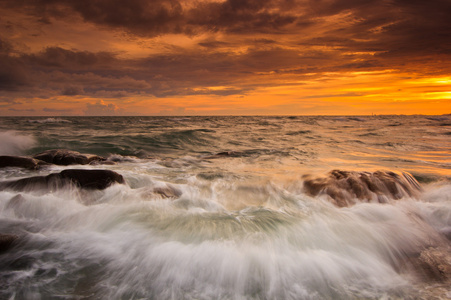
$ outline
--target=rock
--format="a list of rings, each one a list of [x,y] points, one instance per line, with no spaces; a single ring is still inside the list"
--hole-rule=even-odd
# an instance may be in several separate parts
[[[61,171],[59,174],[62,179],[67,179],[74,183],[78,186],[82,188],[93,189],[104,189],[110,186],[111,184],[116,183],[124,184],[126,182],[121,175],[113,171],[109,170],[91,170],[71,169]]]
[[[445,281],[451,279],[451,252],[449,249],[442,247],[443,248],[438,247],[434,248],[431,247],[422,251],[419,260],[419,267],[423,270],[424,274],[428,276],[428,278],[439,281]]]
[[[226,152],[221,152],[211,155],[204,157],[207,159],[213,159],[227,157],[240,157],[244,155],[244,153],[243,152],[235,151],[224,151]]]
[[[104,161],[107,159],[100,156],[89,154],[84,154],[74,151],[63,149],[54,149],[52,150],[48,150],[41,153],[35,155],[34,158],[50,163],[58,165],[66,165],[79,164],[84,165],[89,164],[96,161]]]
[[[46,164],[45,162],[34,158],[19,156],[0,156],[0,168],[7,167],[19,167],[33,170],[37,169],[42,165]]]
[[[227,151],[225,152],[221,152],[216,154],[216,156],[231,157],[238,157],[243,155],[243,153],[238,151]]]
[[[161,196],[163,198],[168,198],[173,199],[178,198],[182,195],[182,191],[172,186],[168,186],[170,185],[163,187],[156,187],[153,189],[153,193],[154,193]]]
[[[12,247],[14,241],[18,239],[19,237],[15,235],[7,234],[0,234],[0,252],[2,252],[8,250]]]
[[[156,199],[176,199],[180,197],[183,193],[180,189],[173,185],[168,183],[164,183],[166,184],[158,184],[157,186],[153,185],[142,188],[140,194],[142,198],[147,199],[155,200]]]
[[[38,176],[25,178],[13,181],[4,182],[0,182],[0,190],[7,189],[11,189],[17,191],[29,191],[43,189],[54,190],[59,189],[71,184],[84,189],[94,189],[101,190],[106,188],[115,183],[125,184],[123,176],[113,171],[107,170],[68,169],[62,171],[59,173],[55,173],[45,176]]]
[[[334,170],[325,177],[314,178],[306,177],[304,184],[304,191],[311,196],[316,196],[322,194],[328,195],[333,203],[340,207],[348,206],[356,203],[356,201],[385,203],[390,199],[400,199],[406,196],[415,197],[421,191],[421,187],[412,175],[405,173],[398,174],[393,172],[378,171],[373,173],[369,172],[361,172]]]
[[[451,282],[451,248],[447,245],[435,245],[423,249],[418,253],[416,253],[405,258],[401,263],[400,271],[407,271],[423,282]]]

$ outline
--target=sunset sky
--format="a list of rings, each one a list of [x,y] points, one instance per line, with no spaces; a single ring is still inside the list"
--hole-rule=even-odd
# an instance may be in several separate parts
[[[377,114],[451,114],[451,0],[441,0],[183,0],[0,0],[0,116],[27,115],[57,116],[62,115],[352,115]]]

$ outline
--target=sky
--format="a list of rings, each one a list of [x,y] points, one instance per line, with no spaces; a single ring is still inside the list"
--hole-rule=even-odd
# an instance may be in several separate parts
[[[127,115],[360,115],[383,114],[451,114],[451,0],[141,0],[0,0],[0,116]]]

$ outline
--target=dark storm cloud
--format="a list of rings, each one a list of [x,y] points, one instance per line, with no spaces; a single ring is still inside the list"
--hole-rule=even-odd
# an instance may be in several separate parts
[[[440,53],[451,54],[451,2],[446,0],[422,1],[389,0],[385,1],[333,1],[321,7],[322,1],[319,1],[317,7],[320,14],[334,15],[341,11],[350,13],[354,22],[344,27],[330,30],[325,36],[320,37],[324,43],[330,43],[342,46],[346,49],[365,51],[380,51],[384,56],[413,55],[427,55]],[[340,37],[341,41],[337,41],[334,37]]]
[[[80,95],[84,94],[84,90],[80,87],[74,86],[68,86],[70,87],[63,88],[62,91],[62,95],[71,96]]]
[[[86,22],[91,22],[96,24],[125,29],[131,32],[151,35],[170,32],[182,32],[183,11],[180,3],[175,0],[130,0],[124,1],[112,0],[79,0],[75,1],[69,0],[21,0],[15,1],[1,0],[0,2],[5,7],[20,8],[33,14],[46,23],[51,22],[50,18],[64,18],[71,16],[75,13],[79,14]]]
[[[294,74],[299,77],[303,74],[333,70],[370,67],[372,62],[361,62],[361,66],[343,66],[341,58],[333,53],[319,51],[300,53],[294,49],[286,49],[272,45],[264,49],[257,47],[249,48],[244,54],[220,53],[207,51],[183,52],[152,56],[139,59],[120,59],[111,54],[59,49],[55,47],[46,49],[40,53],[6,58],[14,63],[9,70],[9,74],[0,86],[0,90],[13,92],[24,97],[35,97],[51,95],[106,97],[118,98],[143,94],[164,97],[182,95],[226,95],[244,94],[266,84],[268,76]],[[209,87],[224,86],[218,90]],[[23,80],[29,77],[34,80]],[[11,73],[18,76],[10,77]],[[325,70],[324,64],[329,65]]]
[[[4,40],[0,38],[0,54],[6,54],[10,52],[13,48],[11,44]]]
[[[28,73],[26,65],[19,59],[15,57],[11,57],[10,55],[0,53],[0,91],[16,91],[26,86],[30,85],[31,81],[30,77]]]
[[[203,3],[190,10],[186,13],[188,25],[206,30],[219,31],[225,31],[237,33],[275,33],[279,32],[288,26],[295,24],[299,16],[294,13],[290,10],[295,6],[295,1],[285,0],[247,0],[243,1],[237,0],[230,0],[222,2]]]
[[[100,0],[80,0],[76,1],[68,0],[22,0],[16,1],[0,0],[4,7],[20,8],[33,14],[45,23],[49,23],[51,18],[64,18],[75,13],[81,16],[85,21],[114,28],[124,29],[134,34],[147,35],[152,36],[167,33],[185,33],[194,34],[200,31],[215,31],[222,30],[238,32],[265,32],[269,30],[277,30],[287,25],[292,24],[297,20],[297,16],[291,13],[291,9],[297,5],[296,1],[290,0],[229,0],[221,3],[215,2],[208,3],[202,2],[193,2],[184,8],[184,1],[170,0],[134,0],[122,1]]]
[[[104,66],[105,67],[117,61],[116,60],[113,53],[103,52],[94,53],[86,51],[80,51],[68,50],[58,47],[48,47],[39,53],[24,56],[24,58],[28,63],[45,67],[66,68],[75,69]]]
[[[10,108],[7,110],[11,111],[16,112],[35,112],[35,109],[21,109]]]
[[[451,51],[451,17],[451,2],[447,0],[422,1],[418,0],[383,0],[379,1],[367,0],[227,0],[223,2],[194,2],[174,0],[134,0],[122,1],[100,0],[28,0],[14,1],[0,0],[1,5],[17,8],[34,15],[39,19],[64,18],[77,14],[86,22],[118,29],[122,29],[132,34],[152,36],[170,33],[186,33],[191,34],[220,31],[244,34],[266,33],[275,34],[298,34],[300,39],[305,34],[304,30],[313,30],[315,25],[327,24],[327,18],[345,14],[349,14],[345,24],[333,24],[329,29],[313,39],[309,43],[341,46],[344,50],[379,51],[389,55],[400,55],[404,53],[420,54],[430,51],[449,55]],[[203,47],[219,47],[221,40],[214,43],[202,43]]]
[[[73,113],[73,110],[69,109],[61,109],[47,108],[43,108],[42,111],[46,112],[62,114],[68,114]]]

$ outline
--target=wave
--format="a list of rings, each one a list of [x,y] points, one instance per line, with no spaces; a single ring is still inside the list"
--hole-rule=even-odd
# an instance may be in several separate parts
[[[5,131],[0,133],[0,139],[2,142],[0,145],[0,155],[20,155],[25,154],[26,150],[30,149],[36,145],[36,140],[33,136],[24,134],[14,131]]]
[[[24,193],[18,196],[6,191],[0,192],[0,211],[9,218],[9,231],[22,237],[17,249],[0,256],[0,277],[9,279],[0,295],[24,298],[34,293],[44,298],[62,294],[71,298],[122,299],[190,299],[355,299],[398,298],[421,299],[413,283],[422,280],[412,276],[441,276],[427,273],[439,271],[449,257],[446,247],[447,240],[439,233],[450,227],[449,208],[434,193],[449,195],[449,189],[445,187],[426,193],[429,200],[437,202],[405,200],[390,204],[366,203],[343,209],[299,195],[291,194],[276,186],[244,186],[230,190],[227,186],[218,191],[218,182],[208,187],[215,195],[204,194],[197,190],[196,181],[188,185],[170,186],[166,183],[151,181],[151,177],[141,175],[142,183],[137,186],[113,186],[101,192],[91,193],[94,204],[84,205],[79,200],[87,196],[70,190],[40,195]],[[267,198],[292,199],[290,206],[271,207],[271,205],[247,206],[238,210],[229,210],[219,203],[228,192],[231,201],[254,197]],[[169,186],[175,192],[167,197],[166,190]],[[156,192],[162,197],[148,196]],[[142,201],[148,198],[154,201]]]
[[[38,119],[28,120],[29,123],[37,123],[41,124],[52,123],[73,123],[69,120],[64,119],[60,118],[47,118],[45,119]]]
[[[141,137],[149,144],[147,145],[156,150],[166,149],[177,150],[188,150],[197,149],[198,147],[207,146],[211,145],[213,140],[215,131],[207,129],[191,129],[187,130],[175,130],[167,132],[162,133],[154,136],[145,136]]]

